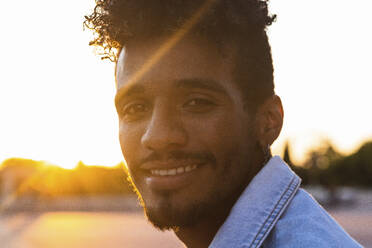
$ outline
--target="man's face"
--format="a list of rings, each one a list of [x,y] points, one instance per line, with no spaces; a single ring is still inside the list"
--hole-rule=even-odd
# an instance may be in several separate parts
[[[178,226],[189,226],[226,205],[230,205],[249,182],[253,169],[252,162],[255,158],[256,140],[253,129],[253,117],[245,110],[242,95],[233,82],[231,59],[220,54],[217,49],[202,40],[188,38],[181,41],[157,61],[153,56],[165,41],[161,39],[129,46],[121,53],[117,65],[117,75],[118,90],[116,100],[116,105],[120,123],[120,142],[123,154],[128,166],[131,178],[144,203],[147,216],[154,225],[162,229]]]

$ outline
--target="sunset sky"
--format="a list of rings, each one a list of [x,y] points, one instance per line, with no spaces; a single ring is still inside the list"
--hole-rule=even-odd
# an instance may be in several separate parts
[[[80,160],[87,164],[112,166],[120,162],[122,158],[118,138],[118,124],[113,100],[115,92],[114,75],[114,64],[108,61],[101,61],[88,44],[92,33],[83,30],[83,16],[89,14],[94,5],[94,0],[36,1],[3,1],[0,19],[1,34],[0,45],[2,50],[0,60],[1,67],[0,80],[0,162],[11,157],[20,157],[46,161],[71,169]],[[274,153],[281,154],[284,141],[290,139],[294,158],[302,162],[308,151],[325,139],[329,138],[339,151],[347,154],[358,148],[364,141],[372,139],[372,75],[371,71],[372,45],[371,17],[372,5],[371,0],[272,0],[271,11],[279,17],[269,30],[275,70],[276,93],[282,98],[285,111],[285,121],[281,136],[273,147]]]

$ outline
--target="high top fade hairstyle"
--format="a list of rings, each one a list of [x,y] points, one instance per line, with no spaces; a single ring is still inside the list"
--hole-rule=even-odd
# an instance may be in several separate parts
[[[269,97],[274,95],[273,68],[271,50],[268,40],[266,29],[277,17],[268,13],[268,0],[209,0],[213,2],[188,32],[194,36],[201,37],[221,48],[232,45],[237,53],[233,58],[233,71],[235,83],[239,86],[245,98],[247,109],[253,111]],[[184,23],[188,21],[207,0],[96,0],[96,5],[92,13],[85,17],[84,26],[94,31],[95,37],[89,44],[100,48],[102,59],[109,59],[115,63],[122,48],[133,42],[150,40],[160,36],[170,36],[182,27]]]

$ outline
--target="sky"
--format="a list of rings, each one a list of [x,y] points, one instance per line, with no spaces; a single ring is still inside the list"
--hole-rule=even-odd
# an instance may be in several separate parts
[[[13,157],[19,157],[45,161],[72,169],[80,160],[86,164],[113,166],[123,160],[118,140],[118,123],[113,101],[115,93],[114,64],[108,61],[101,61],[88,44],[92,36],[89,31],[83,31],[84,15],[89,14],[94,6],[94,0],[36,1],[21,0],[3,2],[0,18],[1,37],[0,76],[0,161]],[[308,153],[327,139],[331,140],[337,150],[345,154],[353,152],[364,142],[372,139],[372,77],[371,73],[372,43],[371,18],[372,4],[371,0],[271,0],[270,11],[278,15],[277,20],[268,31],[274,61],[276,92],[282,99],[285,112],[284,126],[280,136],[273,146],[273,153],[281,155],[284,142],[289,140],[292,148],[292,155],[295,161],[302,162]]]

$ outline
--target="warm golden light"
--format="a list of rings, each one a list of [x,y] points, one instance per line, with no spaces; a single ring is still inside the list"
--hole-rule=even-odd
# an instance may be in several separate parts
[[[88,44],[91,36],[90,32],[83,32],[82,24],[84,14],[94,7],[94,1],[73,2],[74,8],[64,2],[51,5],[47,0],[36,2],[24,1],[21,9],[15,1],[6,1],[2,6],[6,10],[0,17],[0,22],[9,24],[3,26],[3,32],[11,35],[12,39],[0,39],[0,46],[5,48],[0,60],[2,71],[0,75],[0,161],[13,157],[19,157],[47,161],[65,168],[74,168],[80,160],[87,164],[116,165],[122,158],[118,137],[117,119],[113,101],[115,95],[114,64],[97,58]],[[274,146],[274,153],[281,155],[283,144],[289,139],[293,147],[292,152],[296,160],[303,161],[308,151],[319,144],[319,140],[327,138],[343,153],[348,154],[356,149],[364,142],[372,138],[372,117],[369,113],[372,100],[370,96],[372,77],[370,71],[370,65],[372,37],[370,30],[371,22],[369,15],[371,4],[369,0],[358,0],[352,6],[346,1],[331,0],[327,1],[291,0],[291,1],[270,1],[271,12],[278,14],[278,19],[269,29],[269,36],[272,47],[275,72],[276,91],[283,101],[285,112],[285,121],[281,136]],[[162,49],[160,54],[167,50],[174,40]],[[23,26],[26,19],[28,28]],[[188,25],[193,25],[191,19]]]
[[[72,248],[90,247],[94,248],[103,247],[117,248],[122,247],[128,248],[147,247],[161,247],[168,248],[183,247],[174,235],[169,232],[162,233],[154,231],[153,227],[149,224],[138,214],[129,213],[123,216],[121,213],[93,213],[71,212],[50,212],[38,216],[34,216],[34,222],[29,226],[24,226],[17,238],[17,242],[18,247],[56,248],[63,248],[67,247]],[[21,223],[29,221],[27,216],[19,216]]]
[[[131,77],[126,85],[128,87],[136,82],[157,63],[161,60],[161,58],[185,36],[200,19],[208,9],[216,0],[208,0],[196,11],[194,15],[189,18],[164,44],[151,56],[147,60],[145,64]],[[122,97],[119,95],[115,97],[119,99]]]

